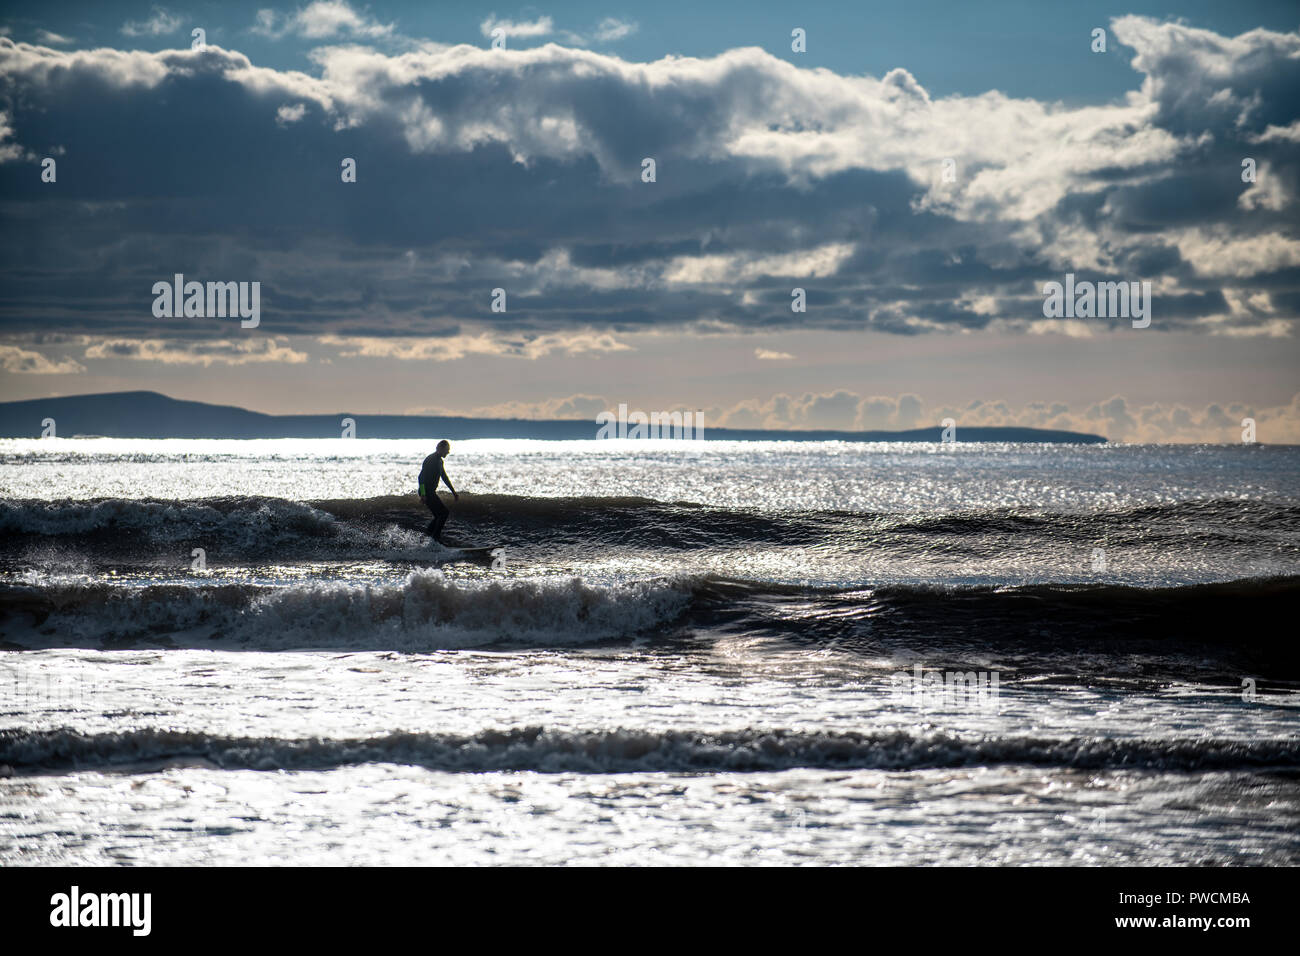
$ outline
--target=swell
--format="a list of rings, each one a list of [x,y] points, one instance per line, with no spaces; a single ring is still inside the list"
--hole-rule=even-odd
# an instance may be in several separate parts
[[[678,575],[610,585],[569,579],[451,579],[433,570],[419,570],[397,583],[373,584],[315,581],[275,587],[253,584],[161,584],[133,587],[95,581],[58,581],[36,585],[0,584],[0,633],[15,646],[128,646],[136,643],[203,647],[220,640],[260,651],[325,646],[415,652],[509,642],[549,646],[646,637],[668,641],[737,635],[775,638],[792,647],[827,648],[867,657],[900,653],[945,654],[955,661],[993,656],[1004,666],[1060,667],[1101,672],[1154,668],[1171,677],[1209,668],[1216,673],[1254,673],[1289,679],[1300,675],[1300,650],[1288,624],[1300,617],[1300,576],[1159,588],[1087,584],[1032,584],[1016,586],[888,585],[865,589],[822,588],[733,579],[710,575]]]
[[[400,732],[358,739],[272,739],[141,728],[120,733],[86,734],[68,730],[38,731],[0,730],[0,762],[23,774],[183,762],[228,769],[277,770],[321,770],[366,763],[415,765],[446,772],[632,773],[767,772],[794,769],[891,770],[1016,765],[1095,770],[1211,771],[1234,770],[1290,772],[1300,768],[1300,744],[1293,739],[1240,740],[1209,738],[1155,740],[1096,737],[1055,738],[1027,736],[964,737],[942,733],[837,733],[752,729],[723,732],[617,730],[574,732],[531,727],[459,735]]]
[[[556,548],[568,546],[644,550],[740,549],[757,544],[937,555],[955,552],[995,556],[1014,549],[1049,550],[1065,546],[1122,548],[1137,544],[1151,553],[1165,547],[1195,547],[1212,556],[1234,551],[1300,559],[1300,505],[1264,500],[1209,499],[1092,513],[1034,512],[1002,508],[963,512],[899,514],[832,511],[768,511],[624,497],[547,498],[464,494],[453,506],[453,527],[476,539]],[[16,557],[44,546],[94,553],[147,555],[188,545],[221,551],[225,559],[294,558],[420,557],[430,544],[422,532],[430,517],[414,496],[300,502],[259,496],[192,500],[106,499],[91,501],[0,500],[0,556]]]
[[[971,660],[1021,673],[1063,672],[1083,677],[1155,678],[1238,682],[1244,673],[1291,681],[1300,677],[1300,642],[1293,640],[1291,623],[1300,618],[1300,575],[1157,588],[1095,584],[1030,584],[1010,586],[913,584],[857,589],[812,589],[709,578],[704,583],[691,622],[721,632],[780,638],[799,646],[827,647],[864,656],[920,655],[931,666],[947,661],[960,669]]]

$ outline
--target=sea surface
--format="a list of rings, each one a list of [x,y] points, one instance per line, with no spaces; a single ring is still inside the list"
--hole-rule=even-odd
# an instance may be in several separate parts
[[[0,865],[417,864],[1297,865],[1300,850],[1300,447],[487,440],[457,442],[446,466],[460,493],[445,534],[455,544],[496,547],[478,558],[430,542],[414,483],[430,442],[367,440],[198,441],[0,440]]]

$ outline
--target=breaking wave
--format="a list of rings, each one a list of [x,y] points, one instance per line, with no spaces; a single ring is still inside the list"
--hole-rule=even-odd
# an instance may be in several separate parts
[[[92,580],[0,585],[0,632],[12,646],[211,646],[214,640],[258,650],[331,647],[416,652],[504,643],[552,646],[638,638],[669,640],[737,634],[777,639],[792,647],[831,648],[870,657],[902,650],[976,657],[996,652],[1008,667],[1021,655],[1046,665],[1069,658],[1072,670],[1086,667],[1082,655],[1095,657],[1094,668],[1131,669],[1143,658],[1161,657],[1166,674],[1233,666],[1285,678],[1300,676],[1300,650],[1284,623],[1300,617],[1300,576],[1161,588],[1084,584],[1036,584],[1017,586],[889,585],[863,589],[823,588],[687,574],[618,583],[599,583],[576,578],[446,577],[435,569],[420,569],[391,584],[315,580],[276,586],[249,583],[157,584],[134,586]]]
[[[44,731],[0,730],[0,762],[19,772],[61,771],[168,762],[206,764],[225,769],[284,770],[320,770],[365,763],[405,764],[452,772],[532,771],[545,773],[716,772],[768,772],[799,768],[903,770],[1015,764],[1086,769],[1148,769],[1168,771],[1257,770],[1294,770],[1300,767],[1300,744],[1293,740],[1238,740],[1209,738],[1152,740],[1093,737],[1056,738],[1024,736],[965,737],[944,733],[838,733],[751,729],[722,732],[615,730],[576,732],[529,727],[461,735],[399,732],[359,739],[304,739],[246,738],[159,729],[139,729],[116,733],[87,734],[66,730]]]
[[[677,616],[689,601],[689,592],[667,581],[596,587],[580,580],[451,582],[435,569],[411,572],[401,584],[370,585],[316,581],[282,588],[242,584],[202,586],[160,585],[133,588],[101,583],[0,586],[0,612],[8,625],[27,622],[48,642],[94,642],[121,645],[157,640],[174,644],[202,645],[213,640],[233,641],[261,650],[313,647],[367,647],[405,651],[447,649],[499,642],[570,644],[627,637]]]

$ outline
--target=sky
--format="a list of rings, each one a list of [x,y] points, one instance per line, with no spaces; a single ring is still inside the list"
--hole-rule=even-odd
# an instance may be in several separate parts
[[[351,4],[7,2],[0,27],[0,401],[134,389],[276,413],[447,414],[587,419],[621,404],[648,411],[701,408],[712,426],[887,429],[956,423],[1081,429],[1122,441],[1240,441],[1245,417],[1261,442],[1300,443],[1300,9],[1293,3],[743,3]],[[179,274],[187,281],[259,283],[257,326],[223,314],[160,315],[154,286]],[[1056,315],[1044,290],[1066,279],[1144,290],[1149,314]]]

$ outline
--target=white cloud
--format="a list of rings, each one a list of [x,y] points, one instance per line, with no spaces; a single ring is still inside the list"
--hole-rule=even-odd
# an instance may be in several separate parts
[[[279,16],[273,9],[264,8],[258,10],[255,15],[254,25],[249,29],[252,33],[273,38],[277,38],[282,34],[277,30],[276,25],[279,20]]]
[[[1225,231],[1210,231],[1199,229],[1189,229],[1169,233],[1183,258],[1194,267],[1199,274],[1208,277],[1232,277],[1243,279],[1260,273],[1293,267],[1300,264],[1300,240],[1292,239],[1278,233],[1264,233],[1253,235],[1234,235]]]
[[[662,278],[669,283],[695,284],[702,283],[726,283],[766,276],[802,278],[816,278],[834,275],[853,252],[854,246],[844,243],[832,243],[809,250],[755,258],[740,254],[698,255],[677,257],[667,264]]]
[[[9,115],[5,111],[0,111],[0,163],[12,161],[29,160],[36,159],[35,155],[16,143],[6,142],[14,136],[14,132]]]
[[[191,341],[168,339],[108,339],[89,346],[84,353],[86,359],[110,359],[154,362],[165,365],[195,365],[207,367],[214,365],[238,365],[268,363],[299,364],[309,361],[307,355],[268,337],[252,337],[238,340],[203,340]]]
[[[150,17],[146,20],[125,22],[121,28],[121,33],[131,37],[168,35],[175,32],[180,28],[182,21],[180,17],[170,13],[164,7],[156,6],[152,8]]]
[[[9,345],[0,345],[0,365],[6,372],[22,374],[75,374],[85,372],[85,367],[71,359],[52,359],[38,352]]]
[[[1240,443],[1243,417],[1256,420],[1259,441],[1276,444],[1300,444],[1300,392],[1287,405],[1259,407],[1239,402],[1212,402],[1198,409],[1175,403],[1152,403],[1134,408],[1124,396],[1115,396],[1074,411],[1066,402],[1037,400],[1016,408],[1007,402],[974,400],[962,405],[928,406],[918,395],[862,396],[846,389],[833,392],[795,396],[777,394],[766,400],[752,399],[710,412],[717,427],[790,429],[901,430],[938,425],[943,418],[953,418],[959,429],[977,427],[1021,427],[1074,431],[1103,435],[1112,441],[1167,443]]]
[[[463,414],[474,417],[537,420],[588,420],[595,423],[597,414],[615,408],[606,397],[586,394],[576,394],[561,398],[544,399],[537,401],[512,401],[486,406],[480,406],[464,412],[451,412],[444,410],[428,410],[408,411],[407,414]]]
[[[988,93],[975,96],[933,96],[905,69],[878,78],[802,68],[751,47],[707,58],[669,57],[646,64],[551,44],[502,56],[477,47],[427,45],[392,56],[357,44],[320,47],[312,54],[320,75],[258,67],[237,51],[55,51],[0,40],[0,71],[27,97],[76,77],[117,89],[150,87],[199,74],[244,87],[285,126],[317,110],[326,122],[301,124],[294,136],[347,129],[406,144],[411,162],[500,147],[525,172],[565,166],[545,184],[520,173],[499,206],[502,232],[487,224],[462,247],[420,248],[403,269],[438,279],[509,281],[511,296],[545,293],[553,303],[537,321],[596,326],[635,298],[639,323],[690,302],[674,322],[769,322],[792,286],[808,284],[810,310],[799,322],[850,322],[910,333],[1002,326],[1046,334],[1089,335],[1088,324],[1042,323],[1040,305],[998,276],[1090,270],[1140,280],[1133,263],[1155,262],[1158,296],[1210,299],[1300,264],[1294,153],[1289,101],[1264,102],[1257,91],[1300,61],[1300,35],[1257,30],[1232,38],[1139,17],[1114,20],[1115,36],[1133,49],[1143,88],[1114,103],[1081,107]],[[552,189],[576,189],[573,207],[591,213],[581,190],[607,189],[589,241],[546,238],[521,254],[517,240],[532,224],[515,210]],[[392,30],[342,2],[320,2],[286,15],[260,10],[255,29],[321,38],[381,36]],[[1190,315],[1164,321],[1220,335],[1286,335],[1297,316],[1231,308],[1224,317]],[[733,186],[773,200],[773,216],[718,226],[719,204]],[[1229,177],[1217,212],[1211,195],[1168,215],[1169,200],[1196,173]],[[472,337],[428,347],[438,354],[501,353],[501,340]],[[1240,184],[1239,154],[1225,162],[1218,152],[1258,143],[1259,182]],[[538,37],[555,31],[549,17],[521,24],[491,17],[482,24]],[[0,115],[0,161],[27,158],[20,138]],[[640,183],[645,130],[653,130],[659,182]],[[888,205],[900,192],[914,199],[925,226]],[[426,292],[436,310],[456,295],[445,284]],[[586,296],[572,319],[576,293],[637,290],[638,296]],[[955,158],[956,183],[942,182],[942,159]],[[591,250],[603,242],[620,251],[607,257]],[[1279,303],[1295,302],[1286,285],[1277,289]],[[540,347],[521,340],[512,355]],[[444,317],[465,322],[466,309]],[[953,289],[954,274],[972,279]]]
[[[850,390],[841,389],[827,393],[805,393],[797,397],[782,393],[765,400],[747,400],[715,413],[717,427],[739,428],[871,430],[904,430],[931,423],[919,421],[923,405],[918,397],[909,393],[895,397],[879,396],[862,396]]]
[[[1282,319],[1272,319],[1253,325],[1234,325],[1224,324],[1226,316],[1215,316],[1202,320],[1202,324],[1208,326],[1213,335],[1235,338],[1254,338],[1258,337],[1275,338],[1290,338],[1294,329],[1294,321]]]
[[[473,354],[528,359],[536,359],[555,353],[571,355],[628,351],[631,347],[619,342],[611,334],[586,331],[560,333],[507,335],[482,332],[443,337],[377,336],[353,336],[325,335],[318,338],[321,344],[338,349],[342,357],[364,357],[419,361],[454,361]]]
[[[300,121],[304,116],[306,112],[306,108],[305,104],[299,103],[298,104],[286,105],[279,107],[277,111],[277,122],[281,125],[288,125]]]
[[[483,36],[489,37],[495,29],[503,29],[507,37],[530,38],[546,36],[555,32],[552,18],[548,16],[543,16],[533,21],[515,21],[499,18],[493,12],[480,25],[480,30]]]
[[[1029,322],[1024,328],[1027,333],[1034,335],[1060,335],[1072,338],[1093,338],[1093,327],[1083,320],[1065,319],[1037,319]],[[1009,330],[1016,327],[1016,323],[1004,323]],[[995,327],[999,328],[1003,327],[1003,323],[995,323]]]
[[[755,356],[760,360],[784,360],[793,359],[796,357],[789,353],[761,348],[756,348],[754,351]]]
[[[1293,202],[1280,177],[1268,162],[1262,162],[1257,166],[1257,180],[1241,193],[1238,198],[1238,204],[1241,208],[1249,210],[1262,209],[1270,211],[1280,211]]]
[[[36,37],[39,42],[48,45],[67,45],[74,42],[73,38],[42,29],[36,32]]]
[[[309,40],[325,40],[344,36],[356,38],[380,39],[393,36],[394,23],[383,24],[355,10],[344,0],[315,0],[291,14],[280,14],[269,8],[258,9],[251,32],[274,39],[290,34]]]
[[[606,17],[596,27],[593,35],[594,41],[603,43],[614,42],[630,35],[638,30],[638,23],[622,21],[612,17]]]
[[[1300,143],[1300,119],[1285,126],[1269,125],[1264,132],[1253,137],[1251,141],[1259,143],[1280,142],[1289,142]]]

